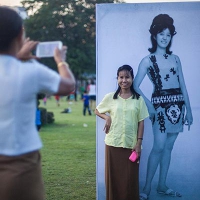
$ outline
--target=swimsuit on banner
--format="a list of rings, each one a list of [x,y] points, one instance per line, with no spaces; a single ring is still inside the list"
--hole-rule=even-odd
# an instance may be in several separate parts
[[[178,66],[177,61],[175,55],[170,55],[166,54],[162,55],[156,55],[152,54],[149,56],[150,66],[147,73],[154,86],[154,91],[152,95],[151,101],[157,113],[153,121],[152,120],[153,126],[153,130],[158,131],[162,133],[175,133],[183,131],[184,117],[185,106],[184,101],[183,95],[180,86],[179,79]]]

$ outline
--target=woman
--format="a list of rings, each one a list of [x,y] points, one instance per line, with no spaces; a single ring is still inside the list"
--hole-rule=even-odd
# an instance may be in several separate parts
[[[30,52],[36,47],[37,43],[28,39],[25,40],[25,35],[21,18],[14,10],[0,6],[0,86],[0,111],[0,197],[3,200],[44,200],[44,189],[41,172],[41,162],[39,150],[41,149],[42,145],[35,123],[37,100],[37,94],[41,92],[51,94],[66,95],[74,90],[75,80],[73,75],[67,63],[65,63],[66,47],[64,47],[60,50],[56,48],[54,58],[58,68],[59,74],[34,60]]]
[[[117,91],[107,94],[97,107],[95,111],[96,115],[100,117],[105,120],[105,125],[104,130],[106,134],[105,141],[106,146],[105,153],[106,151],[105,164],[106,200],[135,200],[139,199],[138,173],[139,169],[139,162],[132,162],[128,159],[131,154],[135,150],[139,157],[141,153],[141,146],[143,137],[144,123],[144,119],[148,117],[148,113],[147,108],[144,101],[142,97],[135,92],[133,88],[133,78],[134,80],[133,69],[128,65],[123,65],[118,69],[117,74],[118,87]]]
[[[93,112],[95,108],[96,98],[96,85],[94,81],[95,80],[91,80],[91,82],[87,87],[87,91],[89,96],[90,102],[90,108]]]
[[[150,54],[143,59],[140,64],[138,70],[134,83],[134,89],[141,95],[142,95],[147,105],[152,123],[154,135],[154,143],[148,161],[146,181],[143,191],[140,195],[140,200],[147,200],[150,193],[151,187],[151,183],[157,169],[158,165],[160,165],[160,169],[159,180],[157,188],[157,193],[177,197],[181,197],[181,194],[169,188],[166,184],[167,175],[171,159],[171,152],[179,133],[183,131],[183,126],[186,122],[189,130],[193,120],[190,103],[183,75],[181,63],[179,57],[173,54],[170,50],[172,39],[176,32],[173,24],[174,20],[167,14],[160,14],[154,18],[150,28],[152,48],[149,48]],[[147,98],[142,92],[139,87],[146,74],[147,74],[154,86],[154,90],[152,95],[151,102]],[[184,113],[186,106],[186,116]]]

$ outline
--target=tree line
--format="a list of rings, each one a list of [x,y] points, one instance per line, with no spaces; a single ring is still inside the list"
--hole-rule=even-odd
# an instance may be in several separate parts
[[[49,41],[60,40],[68,47],[67,60],[71,67],[73,72],[77,78],[81,78],[82,74],[87,73],[91,74],[94,73],[95,75],[96,65],[96,37],[95,26],[96,28],[95,12],[96,4],[101,3],[123,3],[123,0],[22,0],[21,2],[23,6],[29,14],[29,18],[25,20],[24,25],[26,30],[27,36],[34,40],[41,41]],[[39,61],[45,64],[56,70],[55,62],[53,62],[53,58],[43,58]]]

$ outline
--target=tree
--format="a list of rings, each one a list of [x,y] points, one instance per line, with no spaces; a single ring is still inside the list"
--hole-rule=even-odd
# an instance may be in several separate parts
[[[31,13],[30,17],[25,21],[25,26],[27,34],[31,39],[41,41],[46,41],[61,40],[63,44],[68,46],[67,59],[71,67],[73,72],[77,78],[81,76],[81,74],[86,73],[95,73],[96,66],[95,55],[96,55],[95,48],[95,39],[96,35],[95,30],[95,8],[96,3],[103,3],[124,2],[121,0],[55,0],[23,0],[21,3],[26,9],[28,13]],[[40,61],[55,69],[55,64],[52,59],[46,58]]]

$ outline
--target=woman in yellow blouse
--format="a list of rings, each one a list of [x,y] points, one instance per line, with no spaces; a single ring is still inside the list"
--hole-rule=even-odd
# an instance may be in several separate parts
[[[147,108],[143,99],[139,94],[134,91],[133,86],[133,78],[134,80],[133,69],[128,65],[123,65],[118,69],[117,74],[118,87],[117,91],[107,94],[96,108],[95,112],[97,116],[98,116],[105,120],[105,125],[104,130],[106,134],[105,141],[106,146],[105,153],[105,171],[106,193],[106,200],[121,200],[123,199],[128,200],[139,199],[139,183],[138,179],[139,171],[139,162],[131,162],[128,157],[131,155],[132,151],[136,151],[139,157],[141,153],[141,146],[143,137],[144,123],[144,119],[148,117],[148,113]]]

